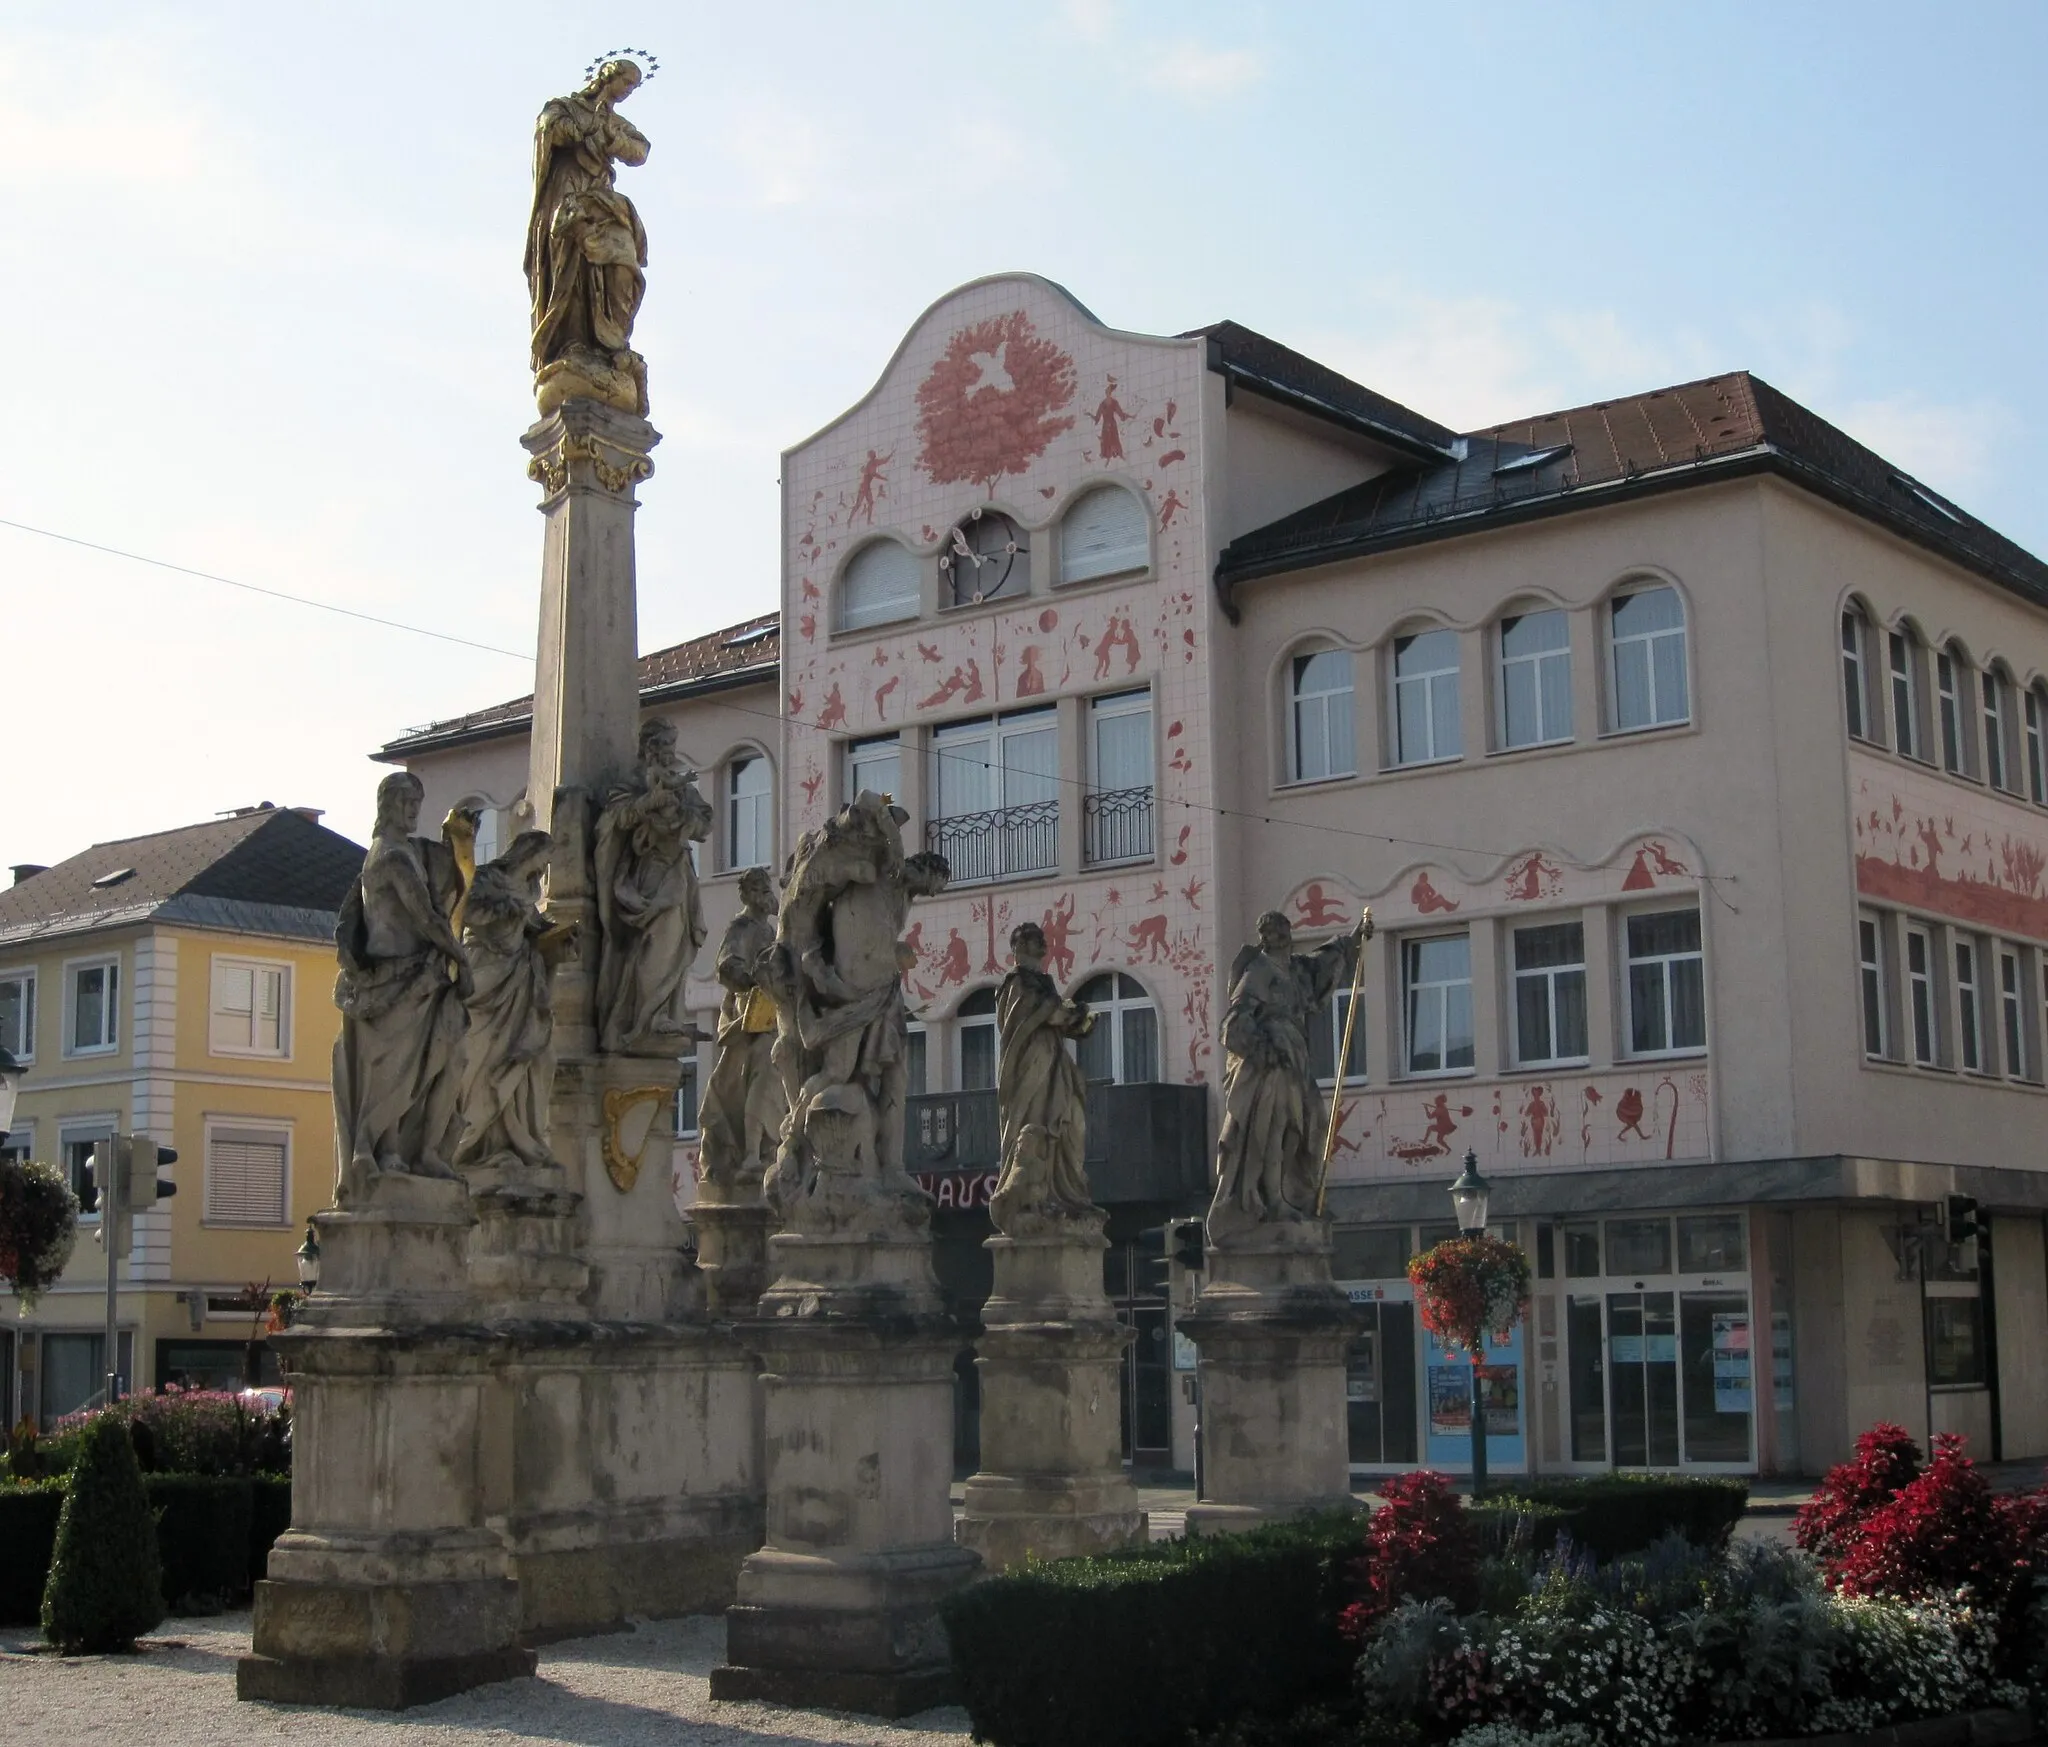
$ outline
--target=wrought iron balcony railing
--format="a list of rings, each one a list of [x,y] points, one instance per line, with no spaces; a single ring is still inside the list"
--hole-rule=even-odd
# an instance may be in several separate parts
[[[1085,1159],[1091,1190],[1100,1204],[1173,1200],[1206,1194],[1209,1168],[1208,1093],[1205,1086],[1154,1082],[1123,1085],[1093,1081],[1088,1085]],[[912,1173],[997,1172],[1001,1163],[1000,1122],[993,1089],[912,1095],[907,1102],[905,1163]]]
[[[1052,799],[983,812],[930,819],[926,827],[926,848],[945,857],[951,870],[951,883],[956,886],[1045,872],[1058,867],[1059,801]]]
[[[1089,865],[1102,865],[1150,859],[1154,852],[1154,790],[1149,786],[1091,793],[1084,799],[1084,858]]]

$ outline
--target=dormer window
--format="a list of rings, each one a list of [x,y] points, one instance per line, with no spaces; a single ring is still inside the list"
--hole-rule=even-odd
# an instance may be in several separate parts
[[[942,600],[949,606],[962,606],[1026,595],[1030,590],[1030,552],[1027,534],[1009,517],[993,510],[976,510],[952,529],[939,555]]]

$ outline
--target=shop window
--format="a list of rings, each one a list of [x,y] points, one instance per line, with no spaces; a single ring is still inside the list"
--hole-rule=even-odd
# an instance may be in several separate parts
[[[1954,946],[1954,966],[1956,982],[1958,1033],[1958,1050],[1961,1068],[1969,1072],[1980,1072],[1983,1065],[1983,1049],[1981,997],[1978,979],[1978,954],[1974,943],[1958,939]]]
[[[895,800],[901,795],[900,742],[897,736],[892,735],[847,743],[846,753],[844,797],[849,803],[864,792],[872,792]]]
[[[1291,667],[1290,718],[1290,779],[1307,783],[1356,774],[1352,656],[1345,650],[1326,650],[1294,657]]]
[[[289,1136],[285,1131],[221,1127],[208,1129],[206,1137],[204,1216],[207,1225],[271,1228],[287,1224]]]
[[[882,539],[864,546],[848,564],[840,582],[838,628],[849,631],[917,616],[920,605],[920,561],[896,540]]]
[[[1403,1225],[1376,1227],[1338,1227],[1334,1234],[1333,1277],[1349,1281],[1403,1281],[1411,1253],[1410,1228]]]
[[[1149,518],[1147,509],[1133,493],[1115,486],[1103,486],[1084,493],[1070,508],[1060,525],[1060,580],[1064,585],[1144,571],[1149,561]]]
[[[990,988],[977,991],[965,997],[958,1011],[959,1086],[962,1091],[993,1090],[997,1083],[998,1053],[997,990]]]
[[[1970,717],[1964,691],[1970,669],[1967,660],[1958,646],[1951,645],[1936,656],[1936,685],[1938,730],[1943,768],[1953,775],[1971,775]]]
[[[1688,910],[1632,915],[1626,918],[1631,1054],[1640,1057],[1697,1052],[1705,1047],[1704,982],[1700,916],[1697,907]]]
[[[1462,750],[1459,693],[1459,654],[1457,633],[1447,630],[1436,630],[1395,639],[1393,660],[1395,763],[1410,765],[1458,758]]]
[[[1601,1231],[1597,1221],[1565,1223],[1562,1230],[1566,1277],[1571,1278],[1603,1278]]]
[[[1575,922],[1516,929],[1513,934],[1516,1061],[1528,1066],[1585,1061],[1588,1051],[1583,925]]]
[[[1614,1276],[1669,1274],[1672,1270],[1671,1228],[1668,1220],[1660,1218],[1643,1220],[1610,1220],[1606,1222],[1607,1261]]]
[[[1847,731],[1854,738],[1864,740],[1874,738],[1869,693],[1868,659],[1870,630],[1868,617],[1859,604],[1853,604],[1841,614],[1841,637],[1844,683],[1844,701]]]
[[[67,966],[70,1011],[66,1055],[81,1055],[112,1052],[118,1045],[119,961],[108,959]]]
[[[1094,1028],[1077,1043],[1077,1056],[1085,1077],[1092,1081],[1110,1081],[1118,1084],[1149,1083],[1159,1079],[1158,1015],[1155,1003],[1136,979],[1122,972],[1107,972],[1090,979],[1074,992],[1074,998],[1096,1014]]]
[[[1569,624],[1563,611],[1547,610],[1502,619],[1499,628],[1499,734],[1502,747],[1513,748],[1570,741],[1572,735]]]
[[[1685,613],[1677,591],[1667,585],[1635,590],[1612,601],[1609,624],[1610,686],[1613,727],[1620,732],[1684,723],[1689,717]]]
[[[727,802],[727,869],[738,870],[773,865],[772,771],[766,757],[752,754],[736,757],[729,763],[726,774]]]
[[[1745,1216],[1738,1213],[1680,1216],[1677,1220],[1679,1272],[1683,1274],[1704,1274],[1740,1271],[1746,1268]]]
[[[943,602],[952,607],[1025,596],[1030,592],[1030,549],[1028,537],[1012,519],[998,511],[977,509],[952,529],[938,559]]]
[[[1311,1013],[1306,1020],[1310,1071],[1319,1084],[1328,1087],[1335,1083],[1337,1054],[1344,1044],[1343,1034],[1351,1008],[1351,993],[1348,987],[1336,990],[1327,1008],[1322,1013]],[[1367,1078],[1366,998],[1361,994],[1360,1012],[1352,1030],[1344,1077],[1346,1084],[1363,1084]]]
[[[1407,1072],[1419,1075],[1471,1070],[1475,1062],[1469,939],[1462,933],[1402,942],[1403,983],[1407,1030]]]
[[[282,1057],[289,1053],[288,1022],[291,983],[290,966],[215,955],[211,963],[210,1053],[221,1055]],[[479,865],[486,859],[478,849]]]
[[[1931,935],[1924,928],[1909,926],[1906,931],[1907,982],[1914,1061],[1921,1066],[1934,1066],[1938,1059],[1938,1036],[1933,968],[1934,964]]]
[[[1857,922],[1859,951],[1861,1010],[1865,1055],[1873,1060],[1888,1056],[1888,1027],[1880,924],[1874,916],[1861,915]]]
[[[34,1052],[37,978],[34,971],[25,969],[0,976],[0,1047],[8,1050],[24,1065],[32,1061]]]
[[[1973,1290],[1968,1296],[1932,1295],[1926,1299],[1926,1379],[1931,1387],[1981,1387],[1986,1381],[1982,1300]]]
[[[1888,634],[1888,670],[1894,750],[1906,758],[1925,759],[1919,724],[1919,646],[1909,631],[1895,631]]]

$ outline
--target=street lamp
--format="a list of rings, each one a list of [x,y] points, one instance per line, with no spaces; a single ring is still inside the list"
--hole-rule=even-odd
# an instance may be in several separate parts
[[[7,1140],[17,1102],[20,1082],[26,1070],[8,1048],[0,1045],[0,1144]]]
[[[295,1261],[299,1280],[302,1286],[309,1294],[317,1289],[320,1275],[320,1247],[314,1226],[309,1220],[304,1241],[295,1253]]]
[[[1461,1173],[1449,1187],[1461,1235],[1470,1238],[1484,1236],[1491,1187],[1478,1171],[1476,1151],[1467,1149]],[[1482,1496],[1487,1482],[1487,1436],[1482,1381],[1482,1360],[1486,1331],[1482,1328],[1478,1336],[1480,1345],[1473,1350],[1470,1407],[1472,1493],[1475,1500]]]

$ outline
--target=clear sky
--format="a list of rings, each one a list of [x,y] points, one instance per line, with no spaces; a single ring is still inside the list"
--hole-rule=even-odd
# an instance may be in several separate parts
[[[1113,325],[1167,333],[1230,316],[1460,428],[1736,368],[1752,368],[2036,551],[2048,553],[2044,243],[2048,5],[1824,0],[1716,5],[1155,3],[646,5],[11,2],[1,12],[0,517],[521,651],[533,645],[540,526],[516,437],[532,419],[521,270],[533,114],[606,48],[648,46],[664,65],[626,111],[654,143],[649,165],[624,177],[652,238],[648,297],[638,329],[664,443],[639,516],[642,647],[659,647],[775,604],[778,454],[861,395],[917,313],[955,283],[1005,268],[1046,273]],[[271,601],[0,527],[0,625],[8,701],[0,750],[0,863],[41,860],[261,800],[316,805],[361,839],[379,770],[365,754],[400,730],[529,690],[526,663]]]

